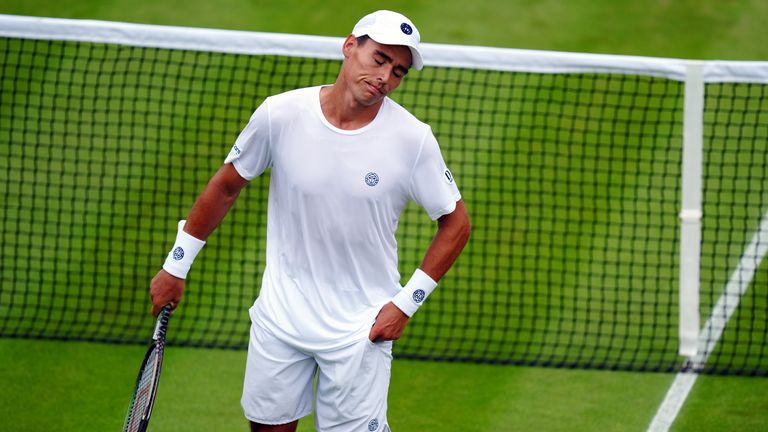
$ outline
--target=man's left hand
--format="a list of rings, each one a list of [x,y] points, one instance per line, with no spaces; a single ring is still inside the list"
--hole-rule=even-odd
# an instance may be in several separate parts
[[[382,308],[377,316],[376,320],[369,333],[369,340],[375,342],[399,339],[408,323],[409,317],[390,301]]]

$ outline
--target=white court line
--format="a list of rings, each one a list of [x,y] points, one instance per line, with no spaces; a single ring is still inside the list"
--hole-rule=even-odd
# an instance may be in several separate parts
[[[732,274],[723,293],[714,307],[710,316],[702,330],[699,334],[697,354],[691,361],[692,370],[678,373],[649,427],[647,432],[667,432],[676,418],[696,380],[698,376],[697,370],[705,365],[707,359],[719,340],[728,321],[738,306],[741,297],[747,290],[758,267],[768,251],[768,211],[763,216],[760,226],[742,256],[736,269]]]

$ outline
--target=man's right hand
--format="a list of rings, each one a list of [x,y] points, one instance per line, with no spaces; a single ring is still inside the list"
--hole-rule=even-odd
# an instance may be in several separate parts
[[[174,310],[180,302],[183,294],[185,280],[175,277],[163,269],[161,269],[152,280],[150,284],[150,293],[152,300],[152,312],[153,316],[157,316],[162,308],[167,304],[170,304]]]

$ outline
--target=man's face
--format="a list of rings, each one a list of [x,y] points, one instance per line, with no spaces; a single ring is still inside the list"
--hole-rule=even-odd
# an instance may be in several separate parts
[[[345,73],[350,84],[355,100],[363,106],[370,106],[376,104],[399,86],[403,77],[407,74],[411,64],[411,53],[409,47],[397,45],[382,45],[370,39],[359,45],[353,36],[349,36],[344,44],[345,64]]]

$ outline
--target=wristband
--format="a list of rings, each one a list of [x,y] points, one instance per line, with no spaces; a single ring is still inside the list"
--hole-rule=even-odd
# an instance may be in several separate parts
[[[400,310],[410,317],[415,313],[438,284],[433,279],[418,267],[405,286],[394,297],[392,301]]]
[[[178,230],[175,243],[168,255],[162,268],[172,275],[181,279],[185,279],[195,258],[206,242],[196,238],[183,230],[186,220],[180,220],[178,224]]]

